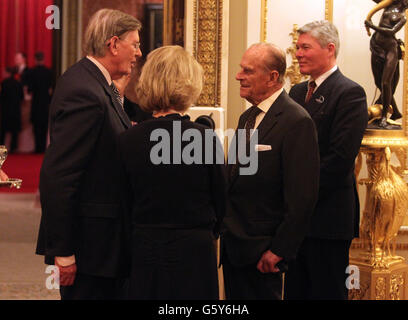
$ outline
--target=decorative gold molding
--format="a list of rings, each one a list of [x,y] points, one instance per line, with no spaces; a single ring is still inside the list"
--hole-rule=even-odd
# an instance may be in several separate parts
[[[375,290],[375,299],[378,300],[385,300],[386,296],[386,285],[385,278],[383,277],[378,277],[376,281]]]
[[[82,19],[82,12],[79,12],[79,8],[80,8],[78,0],[71,1],[67,1],[67,16],[67,21],[71,22],[63,26],[68,29],[67,34],[66,47],[64,53],[66,56],[66,69],[78,61],[78,54],[79,50],[78,45],[78,38],[82,31],[83,30],[79,30],[79,24],[74,22],[78,21],[78,19]]]
[[[164,2],[163,27],[163,45],[171,45],[172,34],[173,30],[172,26],[173,8],[173,0],[165,0]]]
[[[408,106],[408,86],[407,82],[408,76],[408,54],[404,54],[403,64],[404,62],[403,71],[403,108],[402,112],[403,116],[403,122],[402,120],[403,129],[405,136],[408,136],[408,114],[407,110]],[[408,40],[408,26],[406,25],[405,24],[404,41],[407,42]],[[408,10],[406,10],[405,15],[408,16]]]
[[[404,284],[404,279],[402,275],[400,274],[396,274],[398,275],[393,275],[391,276],[390,285],[390,296],[391,300],[401,300],[401,294],[403,290]]]
[[[308,76],[305,76],[300,73],[300,68],[299,63],[296,57],[296,46],[298,38],[298,29],[299,29],[297,24],[295,24],[294,23],[292,32],[288,35],[292,35],[292,46],[287,49],[286,48],[286,53],[291,55],[292,61],[292,65],[287,68],[285,77],[289,78],[290,84],[292,86],[299,83],[304,80],[306,80]]]
[[[221,63],[222,29],[222,16],[223,0],[195,0],[194,5],[194,55],[199,63],[203,66],[205,77],[203,91],[196,105],[220,107],[221,93]]]
[[[327,20],[331,22],[333,22],[333,0],[325,0],[325,20]]]
[[[261,22],[260,41],[262,42],[266,42],[267,36],[267,15],[268,9],[267,4],[268,0],[261,0]]]

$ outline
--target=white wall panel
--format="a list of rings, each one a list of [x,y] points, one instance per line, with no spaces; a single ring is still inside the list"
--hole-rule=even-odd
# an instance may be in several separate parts
[[[303,0],[292,0],[288,1],[268,0],[267,10],[267,32],[266,37],[267,41],[276,44],[286,51],[286,49],[292,46],[292,37],[290,34],[293,30],[294,24],[297,24],[299,28],[309,22],[316,20],[323,20],[325,17],[325,0],[313,0],[313,5],[311,5],[311,0],[307,1]],[[289,54],[287,57],[287,62],[288,68],[292,63],[292,59]],[[285,89],[289,91],[289,83],[286,83]]]

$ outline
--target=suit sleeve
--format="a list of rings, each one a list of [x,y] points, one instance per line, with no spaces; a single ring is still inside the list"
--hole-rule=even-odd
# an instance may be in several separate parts
[[[304,117],[293,126],[286,134],[283,142],[282,157],[283,179],[284,216],[272,239],[270,250],[275,254],[283,258],[288,261],[294,258],[307,230],[309,221],[318,197],[319,173],[319,155],[316,130],[312,119],[308,117]]]
[[[213,163],[215,163],[211,167],[211,188],[213,203],[215,208],[216,220],[217,218],[214,228],[214,234],[217,239],[221,231],[222,224],[225,214],[226,210],[227,188],[227,180],[225,162],[223,149],[220,142],[218,138],[216,138],[212,141],[214,141],[215,147]]]
[[[336,110],[330,131],[328,152],[321,156],[321,177],[320,186],[324,187],[333,183],[333,181],[343,181],[351,171],[354,165],[355,159],[358,154],[368,119],[366,97],[364,90],[359,86],[355,86],[350,89],[343,92],[337,103]]]
[[[100,133],[104,116],[102,104],[97,97],[88,90],[78,89],[63,93],[56,92],[57,97],[53,104],[54,113],[51,123],[51,143],[45,155],[40,177],[40,192],[42,208],[42,225],[46,233],[45,254],[52,256],[69,256],[74,254],[75,243],[74,226],[74,218],[79,209],[79,190],[83,176],[87,169]]]

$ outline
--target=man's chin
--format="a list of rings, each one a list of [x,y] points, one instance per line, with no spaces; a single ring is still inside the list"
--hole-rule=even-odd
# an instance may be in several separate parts
[[[306,68],[304,68],[300,67],[299,70],[302,75],[309,75],[309,70]]]
[[[246,90],[240,89],[240,97],[246,99],[248,96],[248,92]]]

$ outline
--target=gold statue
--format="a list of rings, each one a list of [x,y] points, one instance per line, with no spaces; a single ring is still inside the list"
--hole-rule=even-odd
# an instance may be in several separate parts
[[[368,154],[367,164],[370,178],[368,181],[364,181],[367,186],[367,196],[366,205],[360,229],[361,237],[364,242],[368,261],[378,268],[387,268],[394,262],[403,260],[404,259],[395,255],[395,240],[408,210],[408,187],[401,177],[396,173],[390,163],[391,155],[391,151],[388,146],[380,151]],[[391,251],[391,243],[394,242],[394,247]]]

